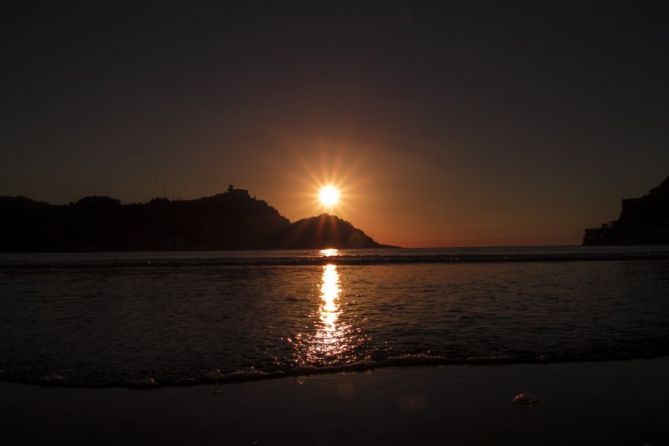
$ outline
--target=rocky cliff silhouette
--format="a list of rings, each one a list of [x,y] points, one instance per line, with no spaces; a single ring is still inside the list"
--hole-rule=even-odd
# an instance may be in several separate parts
[[[324,214],[318,216],[300,220],[280,230],[270,238],[269,243],[271,247],[282,249],[316,249],[325,247],[346,248],[377,248],[382,246],[362,231],[356,228],[350,223],[332,215]]]
[[[90,196],[68,205],[54,205],[21,197],[0,197],[0,251],[9,252],[32,251],[123,251],[179,250],[244,250],[251,249],[346,248],[374,248],[383,246],[349,223],[334,216],[324,215],[292,223],[264,201],[252,198],[246,190],[230,187],[227,192],[210,197],[191,200],[173,200],[158,198],[139,204],[123,204],[114,198]]]
[[[657,187],[651,190],[644,197],[622,200],[622,211],[618,220],[602,225],[598,228],[586,229],[583,241],[583,245],[620,245],[643,244],[669,244],[669,177]]]

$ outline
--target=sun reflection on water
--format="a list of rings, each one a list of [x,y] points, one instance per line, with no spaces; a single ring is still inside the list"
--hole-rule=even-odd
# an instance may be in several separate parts
[[[343,307],[341,302],[342,294],[340,275],[336,264],[327,264],[322,267],[320,279],[318,309],[312,313],[313,331],[296,334],[296,359],[299,364],[305,366],[326,366],[356,361],[356,350],[364,340],[360,333],[350,325],[351,314],[344,318]]]
[[[321,255],[325,257],[329,257],[338,256],[339,254],[339,250],[335,248],[329,248],[325,249],[322,249],[319,251]]]
[[[329,264],[324,266],[324,270],[322,276],[321,295],[320,318],[323,323],[323,330],[329,334],[334,334],[337,329],[336,324],[340,310],[338,304],[338,298],[340,293],[339,280],[339,275],[335,265]]]

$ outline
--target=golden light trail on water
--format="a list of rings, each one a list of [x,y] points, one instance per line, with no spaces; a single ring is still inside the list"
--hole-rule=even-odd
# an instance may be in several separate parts
[[[339,281],[339,276],[335,264],[329,264],[324,266],[321,289],[321,297],[320,318],[324,325],[324,334],[323,339],[325,342],[325,348],[337,346],[332,343],[336,343],[337,339],[334,335],[337,330],[336,324],[339,314],[338,297],[340,292]]]
[[[317,319],[316,330],[311,336],[298,336],[298,361],[302,364],[317,365],[321,366],[331,363],[336,363],[340,358],[347,345],[347,328],[339,323],[341,311],[339,300],[341,292],[339,275],[336,264],[328,264],[323,266],[320,283],[319,306],[316,315]]]
[[[356,354],[356,349],[367,341],[368,337],[352,324],[352,315],[345,312],[346,304],[342,301],[346,299],[342,281],[341,272],[336,264],[328,263],[321,267],[320,279],[317,283],[319,292],[318,297],[314,302],[318,304],[311,315],[313,331],[310,333],[301,331],[296,334],[294,340],[290,340],[295,349],[295,359],[298,364],[321,367],[358,361]],[[331,248],[318,251],[324,257],[343,255],[341,251]]]

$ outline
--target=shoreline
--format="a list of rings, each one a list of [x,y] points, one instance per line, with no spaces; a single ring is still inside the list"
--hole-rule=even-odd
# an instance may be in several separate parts
[[[223,373],[218,369],[212,370],[213,374],[200,377],[188,377],[179,381],[167,382],[148,377],[141,379],[122,381],[106,384],[80,384],[69,382],[57,374],[48,375],[38,380],[25,380],[4,378],[5,371],[0,370],[0,383],[15,384],[50,388],[95,389],[130,389],[153,390],[168,388],[250,383],[269,380],[314,377],[324,375],[359,373],[369,373],[386,369],[434,368],[455,366],[486,367],[504,366],[576,364],[591,363],[608,363],[632,361],[669,359],[669,354],[661,353],[656,355],[609,358],[549,360],[541,358],[534,360],[516,360],[505,357],[476,357],[460,360],[436,356],[409,355],[409,357],[400,357],[383,360],[373,363],[365,362],[321,368],[307,366],[286,371],[269,372],[253,369]]]
[[[593,362],[489,365],[455,365],[378,368],[374,370],[301,376],[237,383],[161,387],[154,389],[49,387],[0,381],[0,435],[3,445],[48,444],[178,444],[215,442],[227,444],[411,444],[416,442],[432,444],[669,444],[669,429],[665,422],[666,406],[669,400],[669,357]],[[539,401],[529,405],[513,404],[514,396],[523,392],[534,394]]]

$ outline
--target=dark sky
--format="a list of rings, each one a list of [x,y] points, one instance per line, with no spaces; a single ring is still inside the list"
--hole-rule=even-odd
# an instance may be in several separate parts
[[[56,2],[21,2],[3,7],[1,18],[0,111],[0,193],[63,203],[88,195],[111,195],[129,203],[157,197],[192,198],[219,193],[231,182],[270,202],[291,220],[318,213],[312,197],[318,184],[332,179],[344,190],[343,202],[337,213],[383,242],[410,246],[580,243],[582,229],[617,217],[620,198],[641,195],[669,175],[669,13],[662,3],[621,2],[529,4],[456,2],[428,3],[254,2]]]

